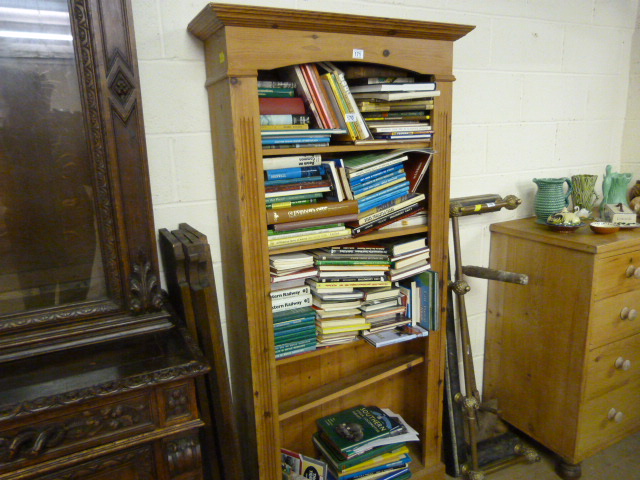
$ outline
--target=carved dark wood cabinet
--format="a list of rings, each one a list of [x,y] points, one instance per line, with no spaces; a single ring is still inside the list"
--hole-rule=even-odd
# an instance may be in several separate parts
[[[159,280],[131,9],[128,0],[0,0],[0,137],[0,479],[48,480],[77,479],[203,479],[199,434],[202,426],[195,395],[195,379],[209,369],[194,343],[166,310]]]

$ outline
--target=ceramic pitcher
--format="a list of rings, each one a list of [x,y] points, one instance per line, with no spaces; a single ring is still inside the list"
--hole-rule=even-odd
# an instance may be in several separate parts
[[[572,200],[574,208],[577,207],[580,212],[587,210],[589,218],[592,214],[595,202],[599,198],[595,190],[595,185],[598,177],[597,175],[581,174],[572,176],[572,183],[573,189],[572,196]]]
[[[534,178],[533,181],[537,185],[538,189],[535,196],[534,203],[534,209],[538,223],[546,223],[547,219],[551,214],[556,213],[569,206],[569,198],[573,190],[572,181],[567,177],[561,178]],[[568,187],[566,193],[564,190],[564,185],[565,181]]]

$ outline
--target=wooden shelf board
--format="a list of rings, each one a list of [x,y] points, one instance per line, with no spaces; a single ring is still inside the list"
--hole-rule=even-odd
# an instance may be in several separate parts
[[[422,355],[408,354],[360,371],[356,373],[327,384],[298,396],[280,403],[279,410],[279,420],[282,421],[335,399],[399,373],[420,364],[426,361]]]
[[[270,149],[262,149],[262,156],[268,156],[301,155],[305,154],[326,153],[379,150],[402,149],[412,148],[421,149],[431,147],[431,142],[399,141],[380,141],[373,144],[364,144],[356,145],[352,144],[336,145],[331,145],[326,147],[294,148]]]
[[[310,250],[323,247],[337,245],[344,245],[363,242],[369,242],[386,238],[416,234],[427,233],[430,229],[426,226],[417,226],[415,227],[403,227],[381,231],[353,238],[349,238],[338,240],[334,240],[330,239],[326,241],[288,246],[279,248],[273,248],[269,249],[269,253],[276,254],[306,250]]]

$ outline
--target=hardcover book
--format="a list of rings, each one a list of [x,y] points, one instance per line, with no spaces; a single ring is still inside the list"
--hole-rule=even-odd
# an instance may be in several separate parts
[[[351,452],[357,448],[363,447],[368,443],[381,437],[390,436],[391,429],[367,408],[363,404],[337,413],[323,417],[317,420],[318,427],[337,450],[343,458],[349,458],[354,455]]]

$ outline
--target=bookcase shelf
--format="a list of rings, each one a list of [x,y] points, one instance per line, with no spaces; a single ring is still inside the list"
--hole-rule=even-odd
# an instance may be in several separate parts
[[[398,413],[419,432],[421,440],[413,451],[413,479],[444,480],[441,446],[442,407],[446,340],[443,327],[423,338],[379,348],[358,341],[276,361],[269,278],[269,255],[427,233],[433,270],[439,272],[440,312],[444,324],[447,289],[450,152],[453,77],[452,72],[453,42],[472,30],[471,26],[349,15],[211,3],[189,24],[189,31],[204,42],[211,125],[229,347],[229,361],[247,479],[274,480],[281,478],[280,447],[285,447],[312,456],[316,455],[312,440],[318,418],[359,404],[385,406]],[[354,238],[269,249],[266,236],[263,157],[309,154],[339,155],[348,153],[411,148],[416,149],[432,148],[436,152],[418,192],[426,194],[427,225],[380,231]],[[429,141],[380,141],[309,148],[262,149],[257,81],[260,74],[295,65],[328,61],[356,69],[402,70],[417,78],[436,82],[441,95],[435,98],[430,120],[434,133]],[[360,52],[365,58],[354,58],[354,51]]]
[[[344,245],[363,242],[370,242],[383,239],[396,237],[400,234],[405,235],[427,233],[429,229],[427,226],[416,226],[397,229],[391,229],[381,232],[372,233],[353,238],[321,242],[317,242],[301,245],[282,247],[269,248],[270,253],[283,253],[307,250],[324,247],[332,245]]]
[[[405,370],[418,365],[424,361],[424,357],[416,354],[407,354],[373,366],[351,375],[345,376],[334,382],[325,384],[319,388],[306,392],[302,395],[280,403],[279,410],[279,420],[283,421],[295,415],[300,414],[334,399],[347,395],[359,389],[380,381]]]
[[[431,147],[431,142],[401,141],[377,141],[375,143],[364,145],[332,145],[324,147],[308,148],[262,149],[262,156],[276,156],[295,155],[317,153],[342,153],[363,151],[384,150],[394,149],[425,148]]]

